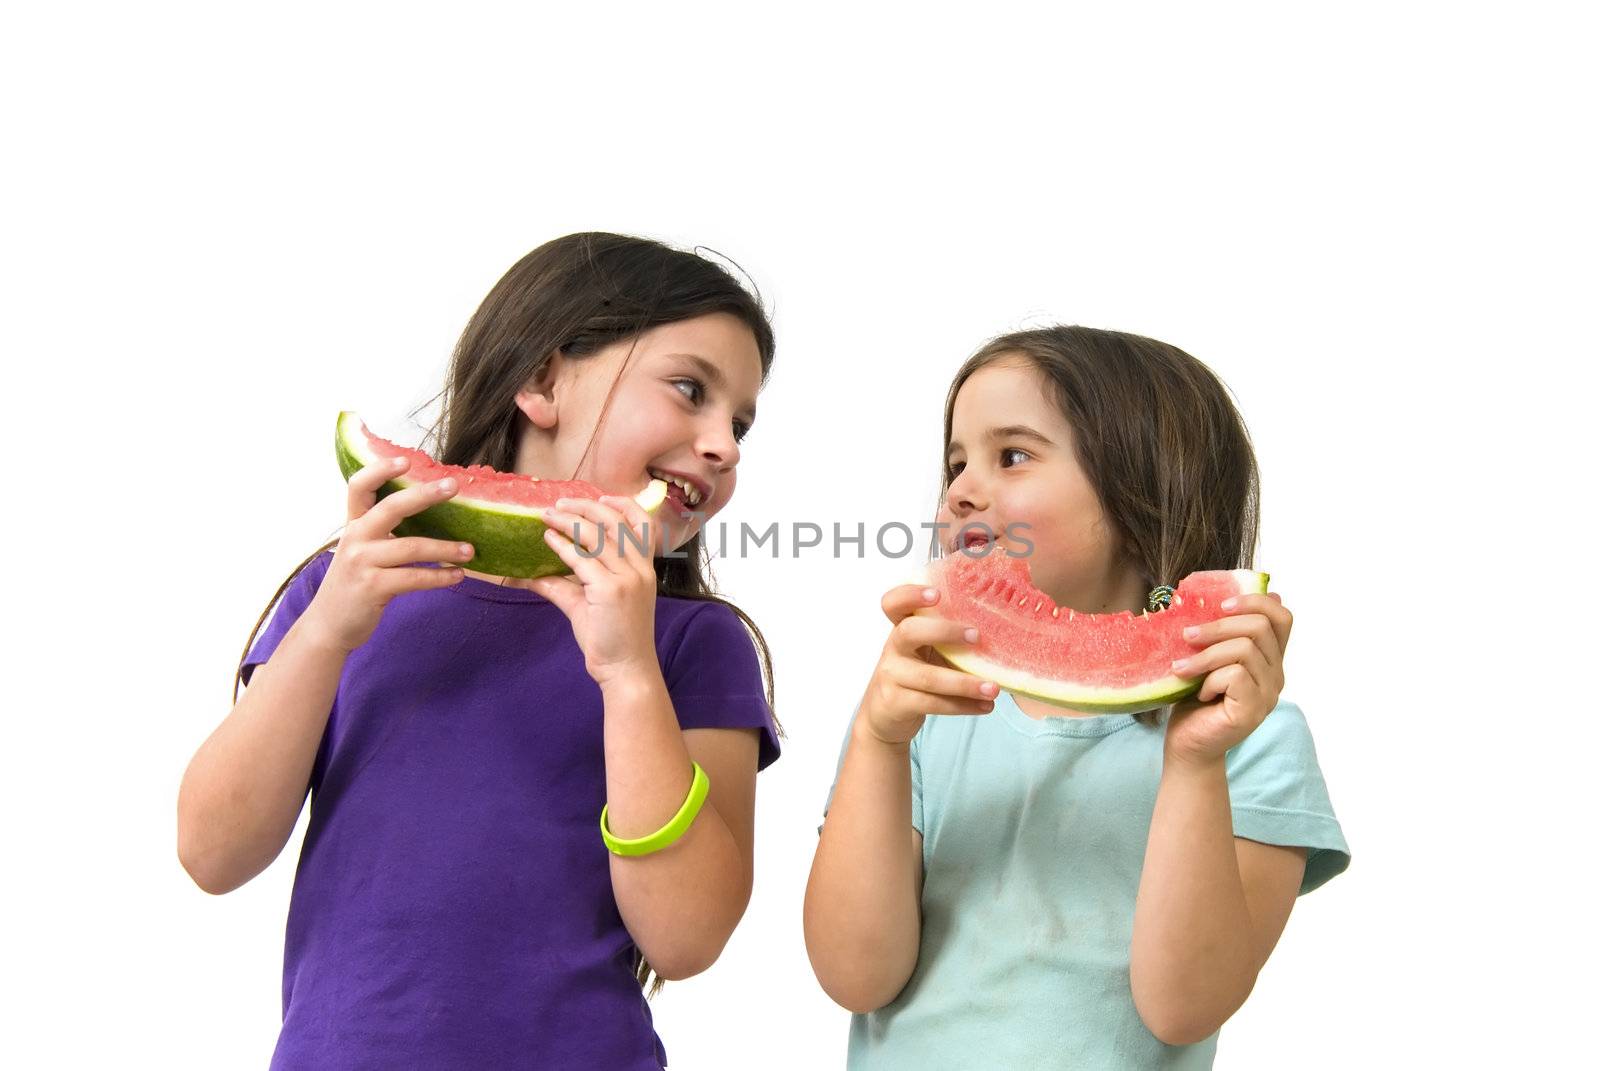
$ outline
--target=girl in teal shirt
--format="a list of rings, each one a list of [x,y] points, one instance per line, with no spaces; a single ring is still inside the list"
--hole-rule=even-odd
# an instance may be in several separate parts
[[[1343,870],[1349,859],[1301,710],[1280,698],[1291,615],[1276,594],[1242,596],[1190,639],[1194,653],[1173,669],[1204,681],[1195,700],[1145,714],[1075,715],[950,669],[930,648],[977,642],[964,623],[939,618],[935,591],[907,584],[882,599],[893,628],[848,734],[806,895],[807,949],[824,990],[855,1014],[850,1037],[850,1068],[1210,1068],[1220,1027],[1242,1004],[1284,928],[1296,898]],[[1257,527],[1257,468],[1243,424],[1220,381],[1193,356],[1150,339],[1074,326],[1003,335],[984,347],[957,374],[946,403],[942,520],[954,554],[962,530],[1000,533],[992,550],[1028,554],[1034,584],[1063,606],[1094,613],[1142,610],[1191,571],[1250,567]]]

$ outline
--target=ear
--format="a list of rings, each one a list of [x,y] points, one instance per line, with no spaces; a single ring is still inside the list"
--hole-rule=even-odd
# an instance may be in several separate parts
[[[557,350],[544,365],[538,374],[515,395],[515,403],[533,425],[547,431],[557,426],[559,404],[557,393],[557,386],[560,379],[559,366],[564,359]]]

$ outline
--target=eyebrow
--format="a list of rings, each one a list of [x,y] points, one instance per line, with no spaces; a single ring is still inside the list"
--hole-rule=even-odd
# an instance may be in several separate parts
[[[1046,446],[1056,445],[1048,437],[1026,425],[1015,424],[1002,427],[989,429],[983,437],[991,442],[1018,439],[1030,440]],[[947,454],[962,448],[960,442],[952,439]]]
[[[670,353],[666,357],[686,360],[693,364],[710,385],[720,390],[727,390],[727,381],[721,369],[705,358],[697,354],[687,353]],[[750,424],[754,423],[756,412],[756,406],[752,403],[739,414],[745,417]]]

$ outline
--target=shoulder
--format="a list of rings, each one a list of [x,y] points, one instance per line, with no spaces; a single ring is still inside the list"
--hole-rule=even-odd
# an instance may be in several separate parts
[[[731,606],[721,601],[679,598],[663,596],[657,600],[657,639],[663,658],[675,655],[687,648],[703,645],[720,645],[753,646],[752,636],[743,621]]]
[[[328,572],[333,560],[333,551],[327,550],[316,555],[292,574],[283,587],[280,600],[282,606],[296,614],[302,612],[319,589]]]
[[[1309,724],[1303,710],[1295,703],[1281,700],[1256,730],[1228,753],[1227,760],[1230,771],[1235,767],[1259,762],[1271,758],[1286,761],[1308,762],[1314,767],[1316,762],[1315,748]]]
[[[1302,847],[1309,851],[1302,893],[1316,887],[1347,867],[1351,856],[1331,800],[1305,715],[1296,704],[1281,701],[1256,731],[1227,755],[1227,774],[1236,835],[1263,843]]]

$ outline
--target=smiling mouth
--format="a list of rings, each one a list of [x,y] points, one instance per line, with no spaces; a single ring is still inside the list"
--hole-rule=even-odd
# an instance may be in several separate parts
[[[658,470],[651,469],[647,471],[652,478],[663,480],[667,483],[669,496],[678,499],[683,505],[692,510],[702,502],[705,496],[693,482],[684,477],[675,475]]]

